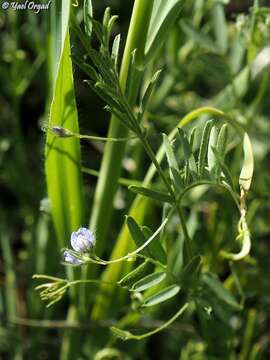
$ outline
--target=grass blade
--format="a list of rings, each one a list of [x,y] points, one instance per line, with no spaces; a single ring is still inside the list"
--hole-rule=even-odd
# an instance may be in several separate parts
[[[81,225],[83,220],[83,208],[82,187],[79,140],[75,138],[69,138],[63,139],[55,137],[50,131],[47,135],[45,153],[45,165],[48,193],[51,203],[52,215],[60,248],[68,244],[70,233]],[[79,133],[77,113],[73,83],[72,66],[70,56],[70,50],[69,35],[67,31],[64,43],[55,84],[53,99],[51,106],[49,122],[49,127],[59,125],[75,133]]]

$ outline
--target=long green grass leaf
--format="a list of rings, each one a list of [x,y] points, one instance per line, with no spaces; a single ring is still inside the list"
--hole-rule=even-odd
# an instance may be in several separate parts
[[[82,224],[83,218],[83,206],[82,187],[79,140],[75,138],[57,138],[49,131],[47,135],[45,153],[45,165],[48,194],[51,204],[52,216],[57,235],[58,242],[60,247],[67,245],[71,231],[75,230]],[[62,50],[55,83],[52,102],[50,111],[49,126],[51,128],[57,124],[75,133],[79,133],[77,113],[73,82],[72,63],[71,65],[69,35],[67,26],[68,16],[67,13],[64,17],[65,26],[64,30]],[[69,9],[63,9],[63,13],[69,12]]]

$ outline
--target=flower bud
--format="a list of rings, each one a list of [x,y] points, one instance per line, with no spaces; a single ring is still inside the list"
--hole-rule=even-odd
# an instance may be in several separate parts
[[[83,262],[79,259],[76,258],[76,257],[69,253],[69,251],[65,250],[63,254],[64,262],[74,265],[81,265]]]
[[[92,231],[86,228],[80,228],[77,232],[72,232],[71,237],[71,245],[74,250],[78,252],[84,253],[88,252],[93,248],[94,244],[94,235]]]
[[[71,137],[75,135],[71,132],[71,131],[60,126],[53,126],[51,129],[54,135],[58,136],[59,137]]]

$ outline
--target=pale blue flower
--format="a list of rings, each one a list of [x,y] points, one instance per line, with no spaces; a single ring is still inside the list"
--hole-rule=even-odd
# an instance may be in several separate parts
[[[90,251],[93,247],[95,238],[93,233],[91,230],[81,227],[78,231],[72,232],[71,237],[71,245],[74,250],[81,253],[86,253]]]
[[[74,265],[80,265],[84,262],[74,256],[70,253],[69,252],[68,250],[65,250],[63,254],[64,262]]]

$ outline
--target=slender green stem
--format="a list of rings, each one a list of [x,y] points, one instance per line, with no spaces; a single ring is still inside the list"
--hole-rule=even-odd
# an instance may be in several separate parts
[[[137,258],[138,257],[142,258],[148,261],[158,267],[162,268],[171,279],[171,280],[177,284],[179,283],[179,279],[177,279],[175,275],[169,270],[168,270],[167,266],[164,265],[160,262],[152,258],[148,257],[145,256],[141,254],[137,254]]]
[[[134,179],[124,178],[120,177],[118,180],[118,183],[124,186],[126,186],[128,187],[132,185],[138,186],[142,186],[142,183],[139,181]],[[92,176],[97,177],[99,176],[99,171],[95,170],[90,168],[82,167],[82,172],[86,174],[88,174]]]
[[[121,262],[126,260],[130,260],[134,257],[150,244],[161,231],[165,226],[167,224],[173,213],[174,209],[171,209],[171,210],[167,217],[162,223],[152,236],[142,245],[135,250],[128,254],[119,258],[107,261],[100,258],[96,256],[95,258],[89,258],[88,262],[103,265],[107,265],[116,263]],[[87,260],[88,259],[84,260],[87,261]]]
[[[86,280],[78,280],[72,281],[68,283],[68,287],[70,287],[76,285],[85,284],[95,284],[99,285],[99,284],[111,286],[116,287],[120,287],[118,288],[125,289],[118,284],[119,283],[114,283],[106,281],[99,280],[93,279],[90,279]]]
[[[14,349],[14,354],[13,352],[14,359],[22,359],[21,336],[20,332],[18,327],[12,326],[13,320],[18,317],[19,311],[17,303],[18,301],[17,297],[16,280],[16,276],[13,256],[10,241],[6,227],[5,221],[3,220],[0,225],[0,246],[2,251],[4,263],[5,276],[4,277],[5,293],[4,291],[6,304],[5,311],[5,315],[7,319],[9,331],[20,339]],[[4,219],[4,214],[0,211],[0,220]]]
[[[158,162],[152,149],[150,145],[145,137],[142,137],[141,140],[145,149],[147,153],[154,165],[155,165],[156,169],[168,190],[174,200],[174,201],[176,208],[181,224],[184,233],[186,250],[188,259],[189,261],[192,257],[192,242],[188,232],[183,211],[179,203],[178,203],[176,195],[172,188],[163,171],[161,167],[159,162]]]
[[[113,327],[111,328],[115,335],[120,337],[124,340],[128,340],[132,339],[137,340],[141,340],[153,335],[163,330],[169,326],[179,317],[185,312],[189,305],[189,303],[185,303],[170,319],[161,326],[153,330],[146,333],[140,335],[136,335],[129,332],[130,331],[126,331]]]
[[[250,352],[251,343],[255,328],[256,318],[256,310],[254,309],[250,309],[248,313],[248,316],[247,323],[244,335],[243,343],[242,348],[240,355],[239,360],[244,360],[248,358],[249,350]]]
[[[74,136],[80,139],[91,140],[98,141],[102,141],[107,142],[105,141],[112,142],[124,142],[138,138],[135,136],[120,138],[112,138],[96,136],[88,135],[74,134]]]
[[[198,186],[207,185],[215,186],[220,188],[223,189],[227,190],[232,197],[237,208],[240,214],[241,212],[241,210],[239,202],[237,198],[233,193],[227,186],[220,183],[216,183],[212,181],[203,180],[203,181],[196,182],[185,188],[183,192],[178,196],[177,201],[179,203],[180,203],[184,196],[192,189]]]
[[[121,138],[116,138],[104,137],[93,135],[89,135],[77,133],[71,131],[67,129],[60,126],[46,127],[48,126],[44,127],[44,131],[46,132],[47,128],[55,137],[59,138],[66,139],[73,137],[78,139],[87,140],[110,142],[124,142],[139,138],[136,136],[129,136]]]
[[[161,167],[159,162],[158,162],[154,153],[149,143],[145,137],[141,136],[141,141],[150,159],[156,168],[157,171],[164,183],[168,191],[171,195],[174,199],[175,197],[175,195],[170,184],[165,175]]]
[[[54,281],[63,281],[63,282],[67,280],[64,280],[64,279],[51,276],[47,275],[34,274],[32,277],[32,279],[40,279],[45,280],[43,279]]]
[[[187,254],[187,259],[188,261],[191,260],[193,252],[192,249],[192,241],[189,235],[185,219],[182,208],[178,203],[176,207],[181,224],[183,230],[185,241],[186,250]]]

